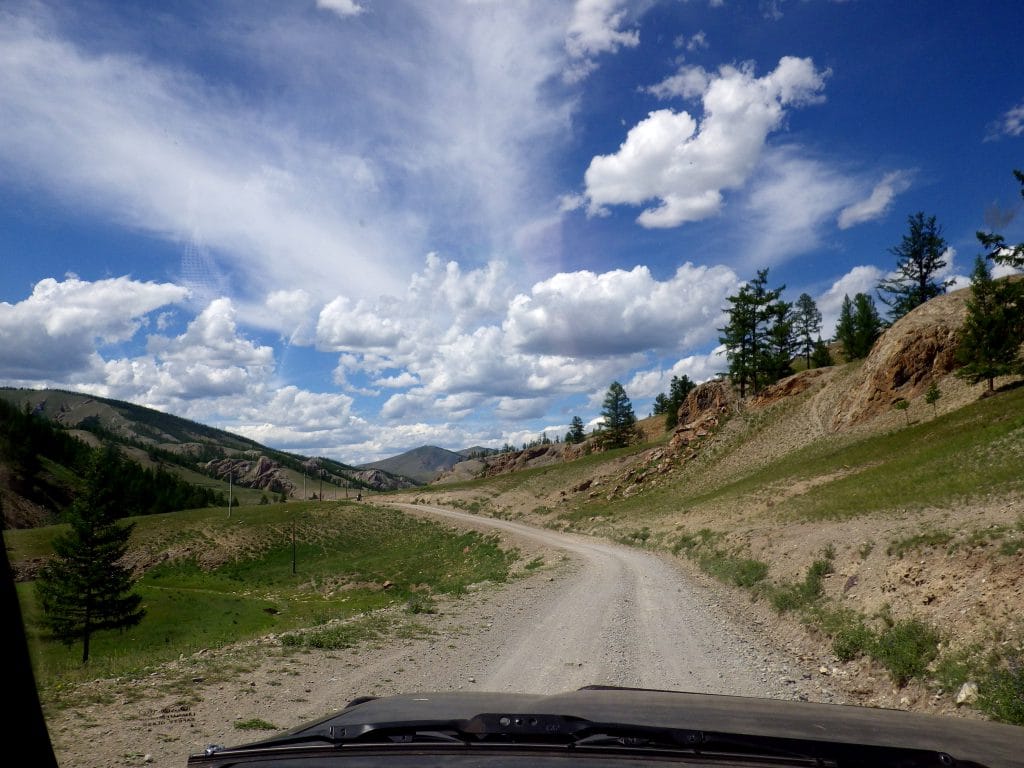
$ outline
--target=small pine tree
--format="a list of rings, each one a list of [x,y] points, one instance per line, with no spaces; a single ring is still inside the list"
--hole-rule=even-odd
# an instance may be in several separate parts
[[[909,408],[909,401],[903,398],[898,398],[893,404],[893,408],[898,411],[902,411],[905,416],[908,427],[910,423],[908,410]]]
[[[608,448],[622,447],[627,445],[636,438],[636,418],[630,401],[622,385],[618,381],[613,381],[608,390],[605,397],[602,410],[603,423],[602,442]]]
[[[833,365],[833,360],[827,344],[819,336],[815,344],[811,359],[811,364],[816,368],[827,367]]]
[[[937,415],[937,403],[941,396],[941,391],[936,381],[932,380],[928,389],[925,394],[925,402],[933,407],[933,412]]]
[[[583,442],[585,438],[584,424],[581,418],[577,415],[572,418],[569,431],[567,433],[565,442],[574,444],[578,444]]]
[[[960,346],[957,351],[957,359],[963,367],[956,372],[973,384],[987,379],[989,392],[994,391],[994,378],[1014,371],[1019,365],[1019,350],[1024,329],[1024,298],[1016,285],[1005,281],[993,281],[986,258],[977,256],[972,277],[971,297],[966,301],[967,313],[961,332]]]
[[[130,627],[139,623],[145,614],[140,597],[131,591],[134,584],[130,570],[120,562],[126,553],[132,526],[117,524],[117,510],[110,505],[110,481],[115,478],[121,460],[116,448],[109,446],[97,451],[86,475],[86,491],[73,503],[70,515],[71,531],[55,537],[53,546],[56,557],[44,566],[36,583],[37,591],[43,611],[43,624],[60,640],[68,646],[81,639],[83,645],[82,664],[88,663],[91,637],[97,631]]]

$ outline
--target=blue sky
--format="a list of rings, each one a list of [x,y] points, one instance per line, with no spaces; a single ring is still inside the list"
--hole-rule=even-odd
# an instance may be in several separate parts
[[[791,301],[805,291],[817,300],[830,335],[844,294],[871,290],[896,264],[891,253],[917,210],[936,217],[949,244],[949,277],[970,274],[979,228],[1024,240],[1024,221],[1012,169],[1024,167],[1024,69],[1006,34],[1024,28],[1020,1],[964,3],[791,0],[521,0],[299,0],[156,4],[3,2],[0,16],[0,385],[68,388],[134,402],[235,431],[275,447],[357,463],[431,443],[454,449],[564,434],[574,414],[593,421],[610,381],[622,382],[641,416],[676,373],[702,381],[724,368],[716,349],[725,298],[762,267]]]

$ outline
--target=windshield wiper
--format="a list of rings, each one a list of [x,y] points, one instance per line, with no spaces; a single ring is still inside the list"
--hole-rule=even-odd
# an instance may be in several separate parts
[[[565,715],[483,713],[467,720],[425,720],[334,725],[285,734],[256,743],[233,748],[212,747],[189,764],[201,765],[208,759],[292,749],[313,751],[412,746],[432,746],[463,749],[528,747],[596,752],[690,755],[713,759],[770,760],[789,765],[833,766],[840,768],[984,768],[975,763],[958,761],[946,753],[936,751],[808,739],[799,739],[618,723],[602,723]]]

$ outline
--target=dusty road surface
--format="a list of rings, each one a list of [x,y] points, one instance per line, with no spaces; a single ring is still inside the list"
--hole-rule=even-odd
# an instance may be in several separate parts
[[[232,745],[253,741],[337,711],[357,696],[456,690],[554,693],[599,684],[840,702],[832,678],[816,675],[818,662],[800,662],[778,649],[769,621],[746,609],[741,615],[711,589],[692,580],[671,561],[632,548],[438,507],[393,505],[408,512],[447,520],[458,527],[498,531],[507,545],[516,546],[528,557],[543,557],[544,567],[528,571],[504,584],[481,584],[456,601],[439,600],[437,614],[410,615],[394,606],[400,630],[388,637],[340,650],[286,649],[273,635],[224,649],[187,656],[139,680],[99,680],[82,686],[64,708],[54,711],[48,723],[61,768],[102,768],[143,765],[184,768],[187,756],[213,744]]]
[[[494,638],[491,660],[479,669],[475,679],[481,689],[536,693],[571,690],[587,684],[600,684],[747,695],[767,695],[764,683],[724,616],[711,612],[705,595],[701,595],[679,570],[657,556],[636,549],[534,527],[512,521],[489,519],[445,508],[396,504],[398,508],[423,512],[467,524],[500,530],[516,538],[569,553],[575,564],[558,580],[558,587],[538,598],[507,635]]]

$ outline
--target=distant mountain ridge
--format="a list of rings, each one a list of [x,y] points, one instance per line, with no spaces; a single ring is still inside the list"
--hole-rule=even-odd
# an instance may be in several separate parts
[[[469,456],[483,452],[493,452],[493,449],[475,447],[456,452],[435,446],[421,446],[398,455],[362,465],[365,469],[377,469],[407,478],[421,484],[431,483],[440,473],[448,470],[455,465],[466,460]]]

